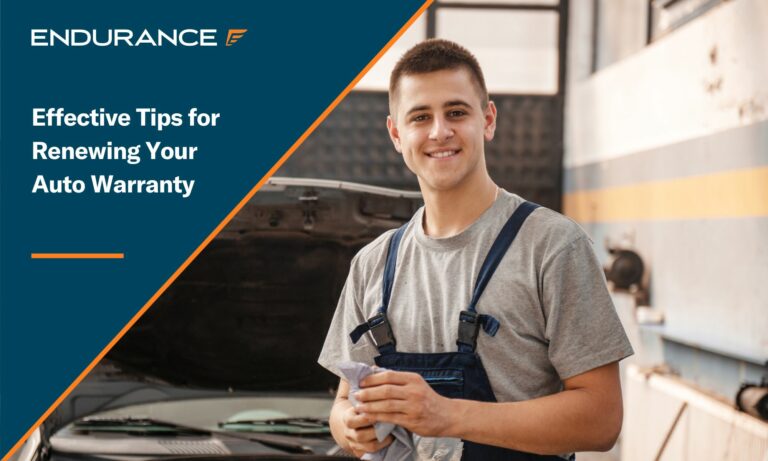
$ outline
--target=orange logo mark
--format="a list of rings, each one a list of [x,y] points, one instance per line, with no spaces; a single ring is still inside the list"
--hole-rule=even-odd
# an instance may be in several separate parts
[[[226,46],[228,47],[232,45],[238,41],[247,31],[247,29],[229,29],[226,41]]]

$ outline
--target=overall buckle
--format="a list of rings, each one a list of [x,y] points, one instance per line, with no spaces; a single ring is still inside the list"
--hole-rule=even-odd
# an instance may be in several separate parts
[[[379,348],[390,345],[394,346],[396,343],[391,326],[385,313],[378,313],[367,321],[376,346]]]
[[[471,311],[465,310],[460,313],[457,345],[461,348],[461,346],[468,346],[473,352],[475,348],[481,325],[478,313]]]

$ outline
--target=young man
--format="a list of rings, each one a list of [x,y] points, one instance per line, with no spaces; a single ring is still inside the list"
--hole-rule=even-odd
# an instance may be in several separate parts
[[[443,40],[427,40],[408,51],[397,64],[390,78],[390,115],[386,124],[395,147],[418,180],[425,204],[402,229],[385,233],[358,253],[354,261],[318,363],[338,374],[337,364],[352,359],[389,369],[363,380],[356,409],[348,400],[349,384],[342,379],[331,415],[331,429],[338,444],[358,455],[379,450],[392,440],[377,441],[371,425],[379,421],[395,423],[428,440],[434,437],[453,442],[458,449],[442,450],[461,459],[563,459],[575,451],[607,450],[614,444],[622,425],[622,404],[617,361],[633,353],[613,306],[589,240],[579,226],[556,212],[536,206],[496,186],[487,171],[483,143],[493,140],[497,111],[488,97],[481,69],[473,55],[459,45]]]

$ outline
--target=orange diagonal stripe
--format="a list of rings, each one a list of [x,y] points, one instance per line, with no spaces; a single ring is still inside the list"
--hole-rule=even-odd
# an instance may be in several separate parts
[[[31,258],[34,259],[124,259],[124,253],[31,253]]]
[[[222,221],[216,227],[197,248],[105,347],[90,363],[30,428],[3,457],[1,461],[7,461],[23,444],[27,439],[58,406],[140,318],[146,311],[164,292],[199,254],[231,220],[306,139],[327,117],[346,96],[359,81],[379,60],[432,3],[434,0],[427,0],[419,9],[406,23],[358,74],[283,155]]]

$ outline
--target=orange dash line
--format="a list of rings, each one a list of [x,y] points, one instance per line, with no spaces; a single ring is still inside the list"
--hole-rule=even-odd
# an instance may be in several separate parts
[[[31,253],[31,258],[34,259],[124,259],[124,253]]]

